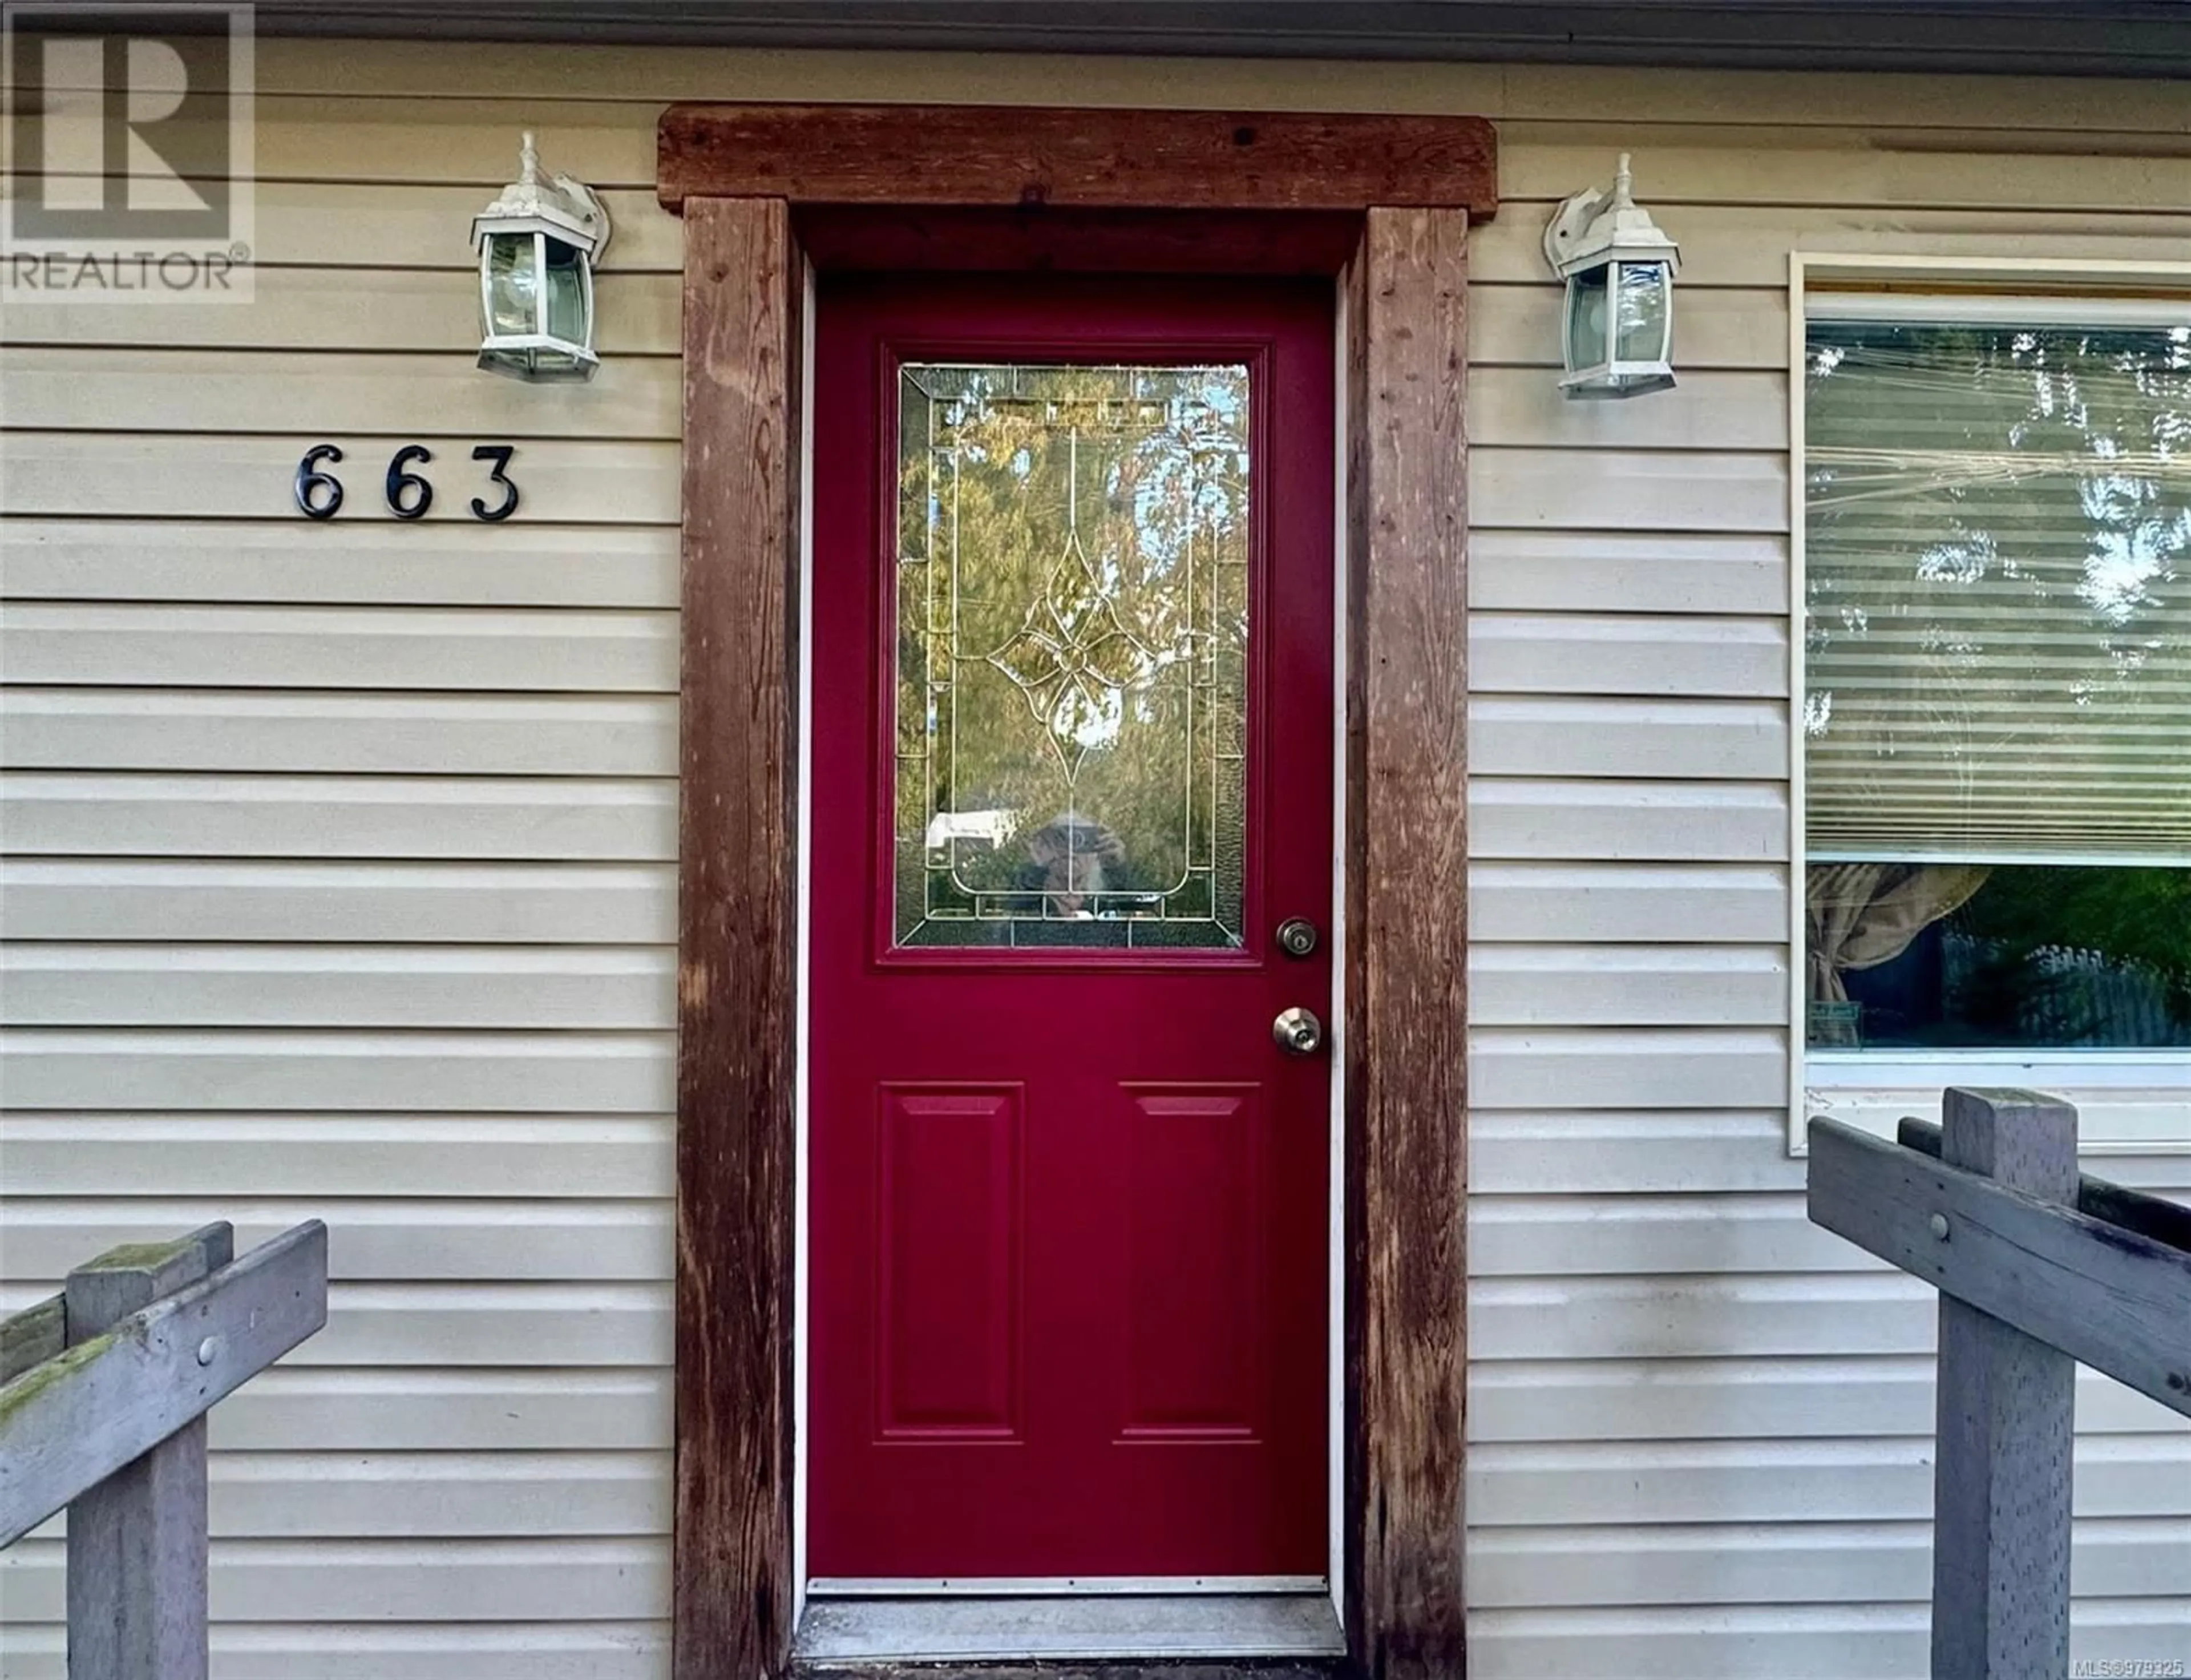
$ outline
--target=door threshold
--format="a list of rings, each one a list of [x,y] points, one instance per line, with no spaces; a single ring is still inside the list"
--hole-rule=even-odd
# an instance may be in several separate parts
[[[937,1596],[993,1597],[1123,1595],[1146,1597],[1189,1595],[1329,1595],[1329,1580],[1322,1575],[1302,1575],[1111,1576],[1107,1575],[1020,1577],[817,1577],[807,1584],[808,1598],[878,1597],[910,1599]]]
[[[1156,1593],[1145,1595],[1041,1596],[1011,1595],[810,1599],[798,1626],[793,1655],[800,1663],[839,1665],[914,1662],[1081,1661],[1335,1657],[1345,1648],[1333,1600],[1323,1592],[1294,1593]]]

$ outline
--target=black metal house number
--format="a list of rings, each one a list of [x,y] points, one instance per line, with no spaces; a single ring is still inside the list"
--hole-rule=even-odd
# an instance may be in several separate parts
[[[299,510],[307,517],[320,521],[333,518],[344,502],[344,486],[322,464],[342,462],[344,452],[337,445],[323,443],[309,449],[298,464],[293,493]],[[429,481],[410,469],[431,463],[433,453],[424,444],[412,443],[399,448],[388,464],[384,491],[386,504],[398,520],[411,521],[423,518],[432,506],[435,489]],[[470,450],[471,460],[489,463],[488,483],[500,489],[501,499],[492,506],[479,496],[469,499],[472,515],[483,521],[499,522],[510,517],[520,506],[520,489],[507,474],[515,447],[507,444],[481,444]]]

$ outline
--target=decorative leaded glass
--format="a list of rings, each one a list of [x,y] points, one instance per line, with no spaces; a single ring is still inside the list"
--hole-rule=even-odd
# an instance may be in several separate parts
[[[1243,929],[1247,665],[1249,622],[1249,373],[1244,366],[1152,367],[913,364],[901,369],[896,646],[895,934],[900,946],[1238,948]]]

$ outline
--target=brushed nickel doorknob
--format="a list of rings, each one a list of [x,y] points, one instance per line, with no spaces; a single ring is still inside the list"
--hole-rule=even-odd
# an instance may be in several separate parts
[[[1295,1005],[1283,1011],[1274,1020],[1272,1030],[1275,1041],[1282,1050],[1291,1055],[1303,1056],[1312,1055],[1321,1048],[1323,1039],[1323,1026],[1317,1017],[1308,1009]]]

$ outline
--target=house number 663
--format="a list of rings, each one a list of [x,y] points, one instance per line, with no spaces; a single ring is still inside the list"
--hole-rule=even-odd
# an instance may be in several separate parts
[[[342,462],[344,452],[336,445],[322,443],[310,449],[299,462],[294,479],[294,496],[300,511],[308,518],[324,521],[334,517],[345,499],[344,485],[322,464]],[[434,503],[434,486],[411,469],[428,464],[434,458],[427,446],[413,443],[401,447],[388,464],[384,486],[384,500],[396,518],[407,521],[423,518]],[[469,500],[474,517],[491,523],[506,520],[518,510],[520,489],[506,474],[515,447],[506,444],[481,444],[471,449],[472,460],[490,463],[488,482],[500,488],[502,499],[492,506],[477,496]]]

